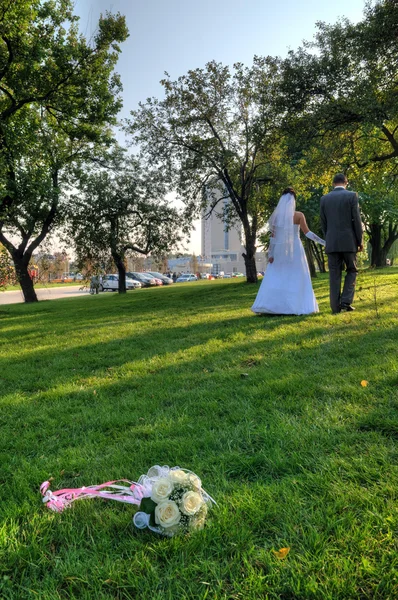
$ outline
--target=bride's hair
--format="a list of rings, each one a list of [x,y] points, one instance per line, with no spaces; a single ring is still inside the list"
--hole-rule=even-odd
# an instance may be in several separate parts
[[[291,187],[288,187],[283,190],[282,195],[288,194],[292,194],[296,201],[296,194],[295,190]]]

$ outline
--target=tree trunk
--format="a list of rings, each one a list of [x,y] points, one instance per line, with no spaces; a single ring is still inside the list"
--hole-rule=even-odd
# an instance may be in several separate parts
[[[117,268],[118,272],[118,293],[122,294],[126,293],[126,270],[124,262],[125,255],[125,251],[120,251],[120,246],[118,246],[119,230],[119,224],[117,218],[110,218],[111,234],[111,254]]]
[[[369,225],[369,242],[371,246],[371,267],[385,267],[387,256],[393,244],[398,238],[398,224],[388,223],[388,233],[384,232],[382,224],[375,223]],[[383,245],[383,233],[385,234],[386,239]]]
[[[311,278],[316,278],[317,276],[314,260],[313,252],[311,242],[309,239],[305,238],[304,243],[305,252],[306,254],[310,272]]]
[[[386,266],[386,262],[387,254],[381,247],[377,245],[375,246],[372,245],[372,242],[370,242],[372,248],[371,255],[371,266],[379,268],[384,267]]]
[[[369,241],[371,248],[371,267],[380,267],[385,266],[385,262],[383,265],[382,248],[382,226],[376,223],[369,225]]]
[[[121,294],[126,293],[126,268],[124,262],[124,256],[120,255],[121,254],[112,253],[112,256],[118,270],[118,276],[119,280],[118,285],[118,293]]]
[[[325,257],[324,252],[322,246],[319,247],[318,245],[313,242],[312,245],[312,249],[314,253],[315,259],[317,263],[318,267],[320,273],[326,273]]]
[[[35,291],[33,282],[29,274],[28,267],[31,256],[25,253],[25,255],[20,256],[15,251],[12,256],[15,268],[16,275],[24,296],[25,303],[38,302],[38,299]]]
[[[248,283],[257,283],[258,280],[257,275],[257,271],[255,257],[256,251],[255,236],[248,226],[245,230],[245,247],[246,251],[242,255],[244,259],[246,271],[246,277]]]

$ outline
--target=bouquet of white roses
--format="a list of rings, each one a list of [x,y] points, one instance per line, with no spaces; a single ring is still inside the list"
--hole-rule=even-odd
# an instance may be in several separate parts
[[[139,528],[148,527],[152,530],[170,536],[180,531],[187,532],[203,528],[208,510],[208,504],[215,501],[202,489],[201,479],[194,473],[178,467],[170,468],[166,466],[155,466],[150,468],[147,474],[140,477],[139,482],[143,489],[143,497],[140,503],[139,510],[134,516],[134,524]]]
[[[50,483],[47,481],[42,484],[40,489],[43,496],[43,500],[52,511],[60,512],[71,505],[75,500],[96,497],[134,504],[139,506],[139,510],[133,517],[134,524],[141,529],[148,527],[150,530],[170,537],[179,532],[185,533],[203,528],[206,518],[209,504],[216,502],[203,490],[200,478],[191,471],[177,467],[160,466],[156,465],[149,469],[146,475],[142,475],[136,483],[125,480],[111,481],[100,485],[69,489],[64,489],[54,492],[49,489]],[[120,485],[121,481],[130,485]]]

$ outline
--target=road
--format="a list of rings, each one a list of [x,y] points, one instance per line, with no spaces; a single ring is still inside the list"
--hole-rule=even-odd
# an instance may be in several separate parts
[[[81,291],[79,285],[74,286],[69,286],[35,289],[39,300],[43,300],[65,298],[75,296],[87,296],[89,295],[88,291]],[[0,290],[0,305],[12,304],[17,303],[21,303],[24,301],[23,296],[21,291],[11,291],[1,292]]]

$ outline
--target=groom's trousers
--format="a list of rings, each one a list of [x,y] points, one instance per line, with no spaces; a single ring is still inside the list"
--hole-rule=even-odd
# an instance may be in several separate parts
[[[354,296],[356,279],[358,271],[356,261],[356,252],[333,252],[328,254],[329,275],[330,285],[330,305],[333,313],[339,312],[342,304],[351,305],[353,301]],[[346,266],[346,275],[344,281],[343,291],[341,293],[341,286],[342,272]]]

